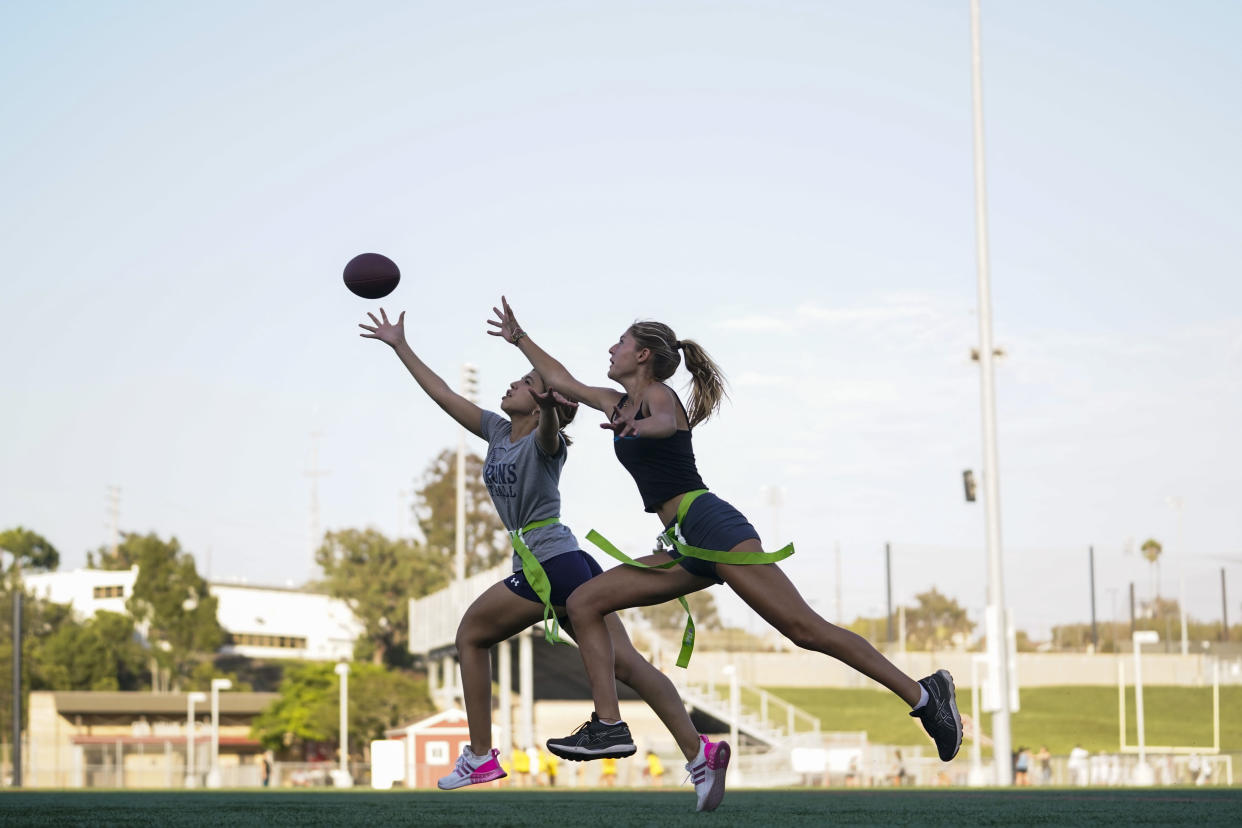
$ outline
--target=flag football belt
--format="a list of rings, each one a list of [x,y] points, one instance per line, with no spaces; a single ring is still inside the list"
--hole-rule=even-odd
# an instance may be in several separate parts
[[[681,531],[681,525],[693,501],[709,490],[702,489],[689,492],[681,498],[674,524],[657,537],[657,551],[665,552],[674,550],[682,556],[719,563],[745,565],[775,563],[792,555],[795,551],[792,543],[774,552],[725,551],[704,549],[687,544]],[[656,569],[668,569],[678,564],[676,559],[660,564],[646,564],[633,559],[623,553],[592,528],[586,538],[607,553],[624,564],[641,568]],[[687,599],[683,596],[677,599],[688,616],[676,665],[683,668],[687,667],[694,647],[695,629]]]
[[[559,621],[551,603],[551,586],[546,572],[524,540],[524,533],[547,526],[560,523],[559,516],[535,521],[517,530],[509,532],[511,543],[522,563],[522,571],[529,585],[545,606],[543,621],[545,632],[545,638],[550,644],[565,643],[558,635]]]

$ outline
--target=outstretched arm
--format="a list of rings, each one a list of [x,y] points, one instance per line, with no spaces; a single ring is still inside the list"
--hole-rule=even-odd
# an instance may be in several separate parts
[[[601,411],[611,411],[622,397],[620,392],[612,388],[588,386],[573,377],[561,363],[537,345],[521,327],[506,299],[502,296],[502,308],[493,308],[497,318],[487,322],[497,330],[488,330],[489,335],[502,337],[508,342],[517,346],[543,379],[546,388],[558,391],[571,401],[580,402]]]
[[[444,380],[427,366],[412,350],[405,338],[404,331],[404,310],[395,322],[389,321],[383,308],[380,308],[381,318],[377,319],[373,314],[367,313],[374,325],[358,324],[366,332],[359,336],[375,339],[390,345],[422,389],[451,417],[473,434],[482,437],[482,409],[464,397],[454,392]]]
[[[578,403],[567,399],[557,391],[548,391],[541,394],[532,388],[530,393],[540,407],[541,413],[536,433],[536,441],[541,450],[548,455],[556,455],[560,449],[560,410],[564,408],[572,410],[577,409]]]

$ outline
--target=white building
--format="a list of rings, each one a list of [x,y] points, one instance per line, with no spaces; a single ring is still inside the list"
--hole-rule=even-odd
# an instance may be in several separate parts
[[[345,603],[326,594],[279,587],[269,587],[213,582],[207,586],[218,602],[217,619],[229,636],[220,652],[255,658],[284,658],[332,661],[352,658],[354,642],[364,629]],[[126,601],[131,597],[138,574],[138,566],[126,570],[79,569],[70,571],[24,574],[24,583],[37,597],[72,606],[79,618],[87,618],[102,610],[127,614]]]

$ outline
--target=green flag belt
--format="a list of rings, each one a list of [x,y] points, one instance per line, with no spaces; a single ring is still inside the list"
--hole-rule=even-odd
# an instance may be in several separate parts
[[[551,586],[545,570],[524,541],[524,533],[547,526],[559,523],[559,516],[535,521],[517,530],[509,532],[511,543],[522,563],[522,571],[529,585],[544,604],[544,619],[545,639],[552,644],[565,643],[558,635],[559,621],[551,603]]]
[[[692,546],[686,543],[681,531],[681,524],[693,501],[709,490],[701,489],[686,493],[681,499],[674,524],[657,537],[657,551],[675,551],[682,556],[726,564],[760,564],[775,563],[788,557],[795,552],[792,543],[774,552],[754,552],[710,550]],[[656,569],[668,569],[678,564],[676,559],[660,564],[645,564],[633,559],[622,552],[595,530],[590,530],[586,538],[607,553],[624,564],[641,568]],[[677,599],[687,614],[687,622],[683,633],[681,647],[676,663],[678,667],[687,668],[693,650],[695,635],[695,628],[687,599],[683,596]]]

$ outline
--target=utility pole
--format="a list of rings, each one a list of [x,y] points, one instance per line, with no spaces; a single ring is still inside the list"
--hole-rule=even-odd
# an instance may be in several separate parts
[[[117,559],[119,544],[119,519],[121,488],[116,485],[108,485],[107,490],[107,508],[109,536],[109,545],[110,555],[113,561]]]
[[[456,464],[456,505],[455,538],[455,579],[459,582],[464,581],[466,570],[465,534],[465,476],[466,430],[460,427]],[[471,402],[475,402],[477,394],[477,374],[476,367],[468,362],[462,365],[461,382],[461,395]]]
[[[893,640],[893,623],[891,561],[891,544],[885,543],[885,550],[886,578],[886,605],[887,609],[886,618],[886,643],[890,644]]]
[[[836,577],[835,600],[836,624],[840,626],[844,625],[843,611],[842,606],[842,577],[841,550],[839,541],[835,541],[834,548]]]
[[[310,479],[309,529],[310,541],[310,567],[309,572],[313,573],[316,562],[316,553],[320,543],[320,508],[318,479],[330,473],[319,467],[319,442],[322,432],[315,430],[310,433],[312,444],[312,454],[311,467],[303,472],[304,476]]]
[[[983,480],[988,560],[988,600],[993,610],[994,628],[987,630],[988,637],[997,636],[995,672],[999,708],[993,714],[993,744],[997,784],[1006,785],[1012,783],[1009,656],[1006,631],[1007,617],[1002,564],[994,377],[993,360],[995,354],[992,335],[989,262],[988,253],[986,167],[984,145],[980,7],[979,0],[971,0],[971,22],[973,127],[979,340],[978,359],[980,367],[984,470]]]
[[[1099,647],[1096,607],[1095,571],[1093,546],[1089,546],[1089,569],[1091,616],[1091,624],[1093,651],[1098,653]]]
[[[1181,630],[1181,652],[1183,656],[1188,655],[1187,617],[1185,598],[1185,550],[1183,545],[1182,516],[1184,501],[1181,496],[1173,496],[1166,499],[1176,512],[1177,518],[1177,533],[1176,537],[1179,578],[1179,611]]]
[[[12,590],[14,598],[12,632],[13,637],[12,646],[12,695],[13,699],[12,708],[13,713],[12,728],[12,785],[16,788],[22,786],[22,615],[23,593],[19,585]]]

